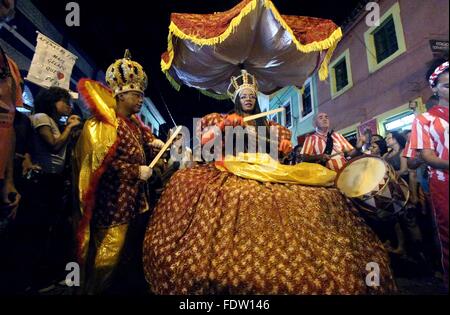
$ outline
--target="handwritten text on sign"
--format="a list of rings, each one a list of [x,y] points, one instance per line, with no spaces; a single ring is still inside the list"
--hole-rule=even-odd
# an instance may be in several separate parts
[[[43,34],[38,33],[36,51],[28,74],[27,79],[41,86],[48,87],[57,86],[69,90],[70,84],[70,79],[73,67],[77,59],[77,57],[70,52],[54,42]]]

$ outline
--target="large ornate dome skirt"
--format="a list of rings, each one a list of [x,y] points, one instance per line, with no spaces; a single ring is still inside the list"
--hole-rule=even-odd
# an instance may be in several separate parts
[[[228,172],[221,172],[212,165],[203,165],[177,172],[169,182],[149,222],[144,243],[144,270],[151,290],[156,294],[389,294],[396,290],[389,264],[389,258],[380,241],[359,216],[352,211],[344,197],[335,189],[310,187],[298,185],[266,183],[240,178]],[[379,286],[366,286],[366,278],[373,279],[365,268],[371,263],[379,264]]]

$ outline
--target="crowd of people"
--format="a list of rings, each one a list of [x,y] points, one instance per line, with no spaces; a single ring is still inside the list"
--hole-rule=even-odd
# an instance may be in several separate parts
[[[340,170],[352,157],[364,155],[375,156],[383,160],[395,171],[396,175],[407,183],[409,188],[409,199],[402,211],[395,216],[391,216],[388,224],[378,214],[378,220],[368,219],[368,223],[375,229],[384,242],[385,247],[398,258],[414,261],[421,266],[413,271],[417,273],[433,271],[439,277],[443,277],[447,281],[448,246],[445,241],[448,237],[448,209],[441,200],[448,200],[448,190],[443,191],[448,183],[448,92],[448,60],[439,59],[432,62],[426,77],[433,91],[433,95],[426,103],[427,114],[416,113],[416,119],[410,129],[398,131],[388,131],[385,137],[373,133],[369,129],[359,136],[357,141],[351,144],[338,134],[329,130],[329,123],[327,113],[319,113],[315,120],[316,133],[306,138],[305,142],[296,146],[290,156],[284,162],[291,165],[303,162],[316,162],[326,164],[330,169]],[[429,182],[433,180],[433,173],[438,173],[439,182],[436,186],[441,193],[432,193]],[[338,148],[329,145],[331,138],[340,144]],[[430,110],[441,114],[430,115]],[[337,150],[344,153],[335,155]]]
[[[68,262],[76,261],[75,222],[77,215],[74,210],[78,203],[75,184],[77,175],[74,171],[76,162],[74,158],[76,144],[80,136],[84,122],[80,115],[73,114],[73,101],[68,91],[57,87],[46,89],[42,88],[34,100],[34,112],[29,116],[16,109],[12,126],[15,133],[15,149],[13,161],[13,169],[14,177],[12,181],[17,201],[11,202],[12,198],[2,206],[2,214],[0,225],[2,252],[9,254],[1,261],[1,293],[31,293],[65,279],[65,267]],[[180,162],[170,160],[169,150],[154,169],[155,175],[148,181],[153,191],[161,193],[164,185],[173,173],[182,168],[188,167],[193,164],[188,156]],[[146,177],[152,174],[152,171],[143,166],[139,171],[140,176]],[[180,134],[174,144],[179,151],[184,142]],[[149,204],[155,205],[158,194],[152,195]],[[140,105],[142,105],[142,95],[136,95]],[[17,83],[20,88],[21,82],[19,78]]]
[[[126,57],[110,67],[109,74],[124,63],[135,67],[142,77],[141,86],[130,88],[137,81],[130,79],[119,84],[116,79],[110,82],[117,104],[115,118],[118,124],[116,137],[101,153],[90,147],[100,126],[97,119],[95,125],[72,113],[70,93],[60,88],[41,89],[34,102],[34,111],[30,117],[16,110],[12,126],[15,136],[11,184],[7,202],[3,201],[1,229],[3,252],[9,253],[8,258],[2,260],[2,289],[6,292],[31,292],[64,279],[66,262],[81,260],[89,280],[84,292],[93,294],[103,292],[118,265],[129,234],[137,234],[132,239],[139,244],[149,217],[140,215],[155,207],[170,179],[178,171],[196,166],[190,149],[185,148],[185,139],[178,135],[174,144],[178,153],[185,152],[181,161],[172,159],[168,151],[153,169],[146,166],[148,160],[164,144],[150,133],[134,115],[141,110],[146,83],[141,66]],[[443,271],[446,278],[446,269],[439,263],[442,252],[445,261],[445,234],[428,178],[435,172],[434,167],[439,167],[447,181],[446,152],[434,166],[422,154],[412,155],[414,140],[421,132],[417,130],[421,115],[416,120],[412,130],[388,132],[385,137],[366,131],[353,145],[341,135],[331,130],[331,120],[325,112],[315,115],[316,132],[306,138],[305,142],[292,149],[285,139],[280,142],[280,162],[293,166],[307,162],[319,164],[337,173],[353,158],[367,155],[382,158],[408,186],[410,198],[400,212],[384,214],[380,212],[373,216],[365,216],[366,222],[377,234],[395,262],[408,262],[414,266],[412,273],[439,275]],[[102,154],[109,165],[102,170],[102,179],[92,181],[85,187],[87,195],[95,187],[95,203],[79,200],[77,183],[83,180],[77,172],[84,171],[83,158],[97,154]],[[448,69],[435,78],[437,86],[447,85],[433,96],[431,103],[438,99],[440,105],[448,101]],[[223,118],[222,125],[243,126],[243,112],[236,111],[231,115],[214,114],[207,119],[216,122]],[[13,87],[20,90],[22,82],[19,76],[7,76],[15,64],[3,54],[3,78],[12,78]],[[432,135],[426,140],[430,150],[435,148]],[[250,97],[244,93],[244,104],[254,104]],[[135,253],[129,257],[141,257],[133,245]],[[86,226],[82,224],[88,213],[89,220]],[[140,148],[139,143],[150,144],[147,148]],[[6,171],[8,163],[4,156],[3,164]],[[142,266],[139,274],[137,279],[143,279]],[[87,238],[80,242],[80,235]],[[237,109],[241,105],[237,99]],[[80,234],[80,226],[85,228]]]
[[[436,233],[436,223],[433,215],[428,180],[428,173],[427,166],[423,163],[416,168],[408,168],[407,158],[405,154],[405,148],[411,133],[410,129],[402,131],[392,131],[387,133],[385,137],[377,134],[373,134],[369,131],[359,137],[358,142],[349,145],[357,148],[361,156],[368,155],[377,157],[385,161],[394,170],[398,177],[402,178],[409,186],[409,200],[402,212],[393,216],[388,215],[389,220],[382,218],[383,214],[379,213],[378,218],[366,217],[368,222],[384,242],[384,246],[393,254],[396,261],[404,261],[398,267],[410,264],[410,273],[423,275],[433,273],[438,277],[442,278],[442,269],[440,263],[440,247]],[[308,161],[308,157],[301,153],[306,151],[302,145],[297,145],[285,163],[292,165]],[[325,161],[328,157],[316,156],[316,158]]]
[[[405,264],[411,268],[408,276],[431,274],[441,278],[448,289],[448,60],[438,60],[431,65],[426,77],[434,94],[425,113],[418,113],[409,131],[388,131],[384,137],[367,130],[353,144],[332,129],[332,118],[322,111],[314,117],[315,132],[293,148],[291,132],[286,128],[261,116],[257,98],[258,80],[244,69],[238,77],[232,77],[228,92],[235,108],[228,114],[213,113],[202,118],[197,128],[202,146],[223,138],[213,130],[225,131],[227,127],[276,128],[278,162],[250,151],[244,145],[244,152],[233,151],[245,159],[236,161],[220,153],[214,162],[194,161],[182,135],[177,135],[170,149],[182,157],[175,159],[167,150],[155,165],[149,164],[163,147],[173,130],[161,141],[138,119],[148,82],[146,73],[140,64],[132,60],[129,51],[107,69],[105,81],[109,87],[89,79],[80,80],[77,87],[84,105],[93,113],[90,118],[74,114],[70,93],[59,87],[44,88],[35,96],[32,115],[28,116],[19,111],[23,84],[17,65],[0,50],[0,253],[0,293],[5,294],[36,294],[46,288],[66,285],[67,263],[76,261],[81,269],[81,285],[72,292],[82,294],[131,293],[149,289],[154,294],[209,294],[214,293],[249,294],[364,294],[397,292],[394,276],[405,271]],[[372,211],[364,210],[334,187],[334,179],[355,161],[367,157],[380,159],[392,173],[390,180],[406,184],[408,192],[401,207],[389,207]],[[365,279],[366,264],[374,261],[380,264],[381,283],[370,287]],[[259,145],[273,146],[274,139],[267,139]]]

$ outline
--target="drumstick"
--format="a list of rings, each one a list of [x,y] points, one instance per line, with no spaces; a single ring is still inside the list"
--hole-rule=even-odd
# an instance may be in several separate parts
[[[246,122],[271,115],[285,110],[285,108],[280,108],[276,109],[262,113],[245,117],[244,117],[243,121]]]
[[[172,143],[175,139],[177,135],[178,135],[182,128],[182,126],[179,126],[172,135],[169,139],[164,145],[163,147],[153,160],[149,166],[151,168],[153,168]]]

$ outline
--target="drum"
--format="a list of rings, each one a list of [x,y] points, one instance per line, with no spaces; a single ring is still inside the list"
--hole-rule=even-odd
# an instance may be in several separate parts
[[[408,185],[403,179],[398,176],[393,168],[381,158],[374,156],[364,156],[351,160],[338,174],[335,181],[336,187],[355,204],[356,208],[367,215],[380,219],[389,219],[404,209],[409,199],[409,189]]]

